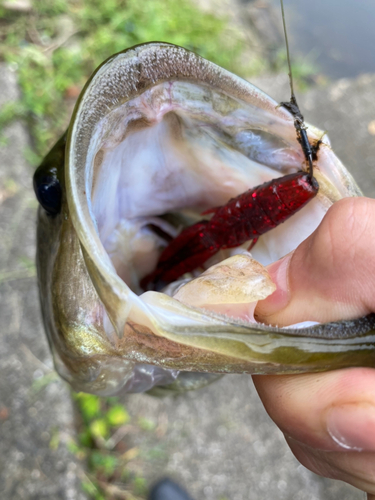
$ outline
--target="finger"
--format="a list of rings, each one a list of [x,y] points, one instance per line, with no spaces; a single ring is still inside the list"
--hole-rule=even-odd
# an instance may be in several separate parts
[[[360,453],[356,452],[325,452],[311,448],[289,438],[286,438],[292,452],[300,463],[313,472],[324,477],[344,481],[364,491],[375,493],[375,485],[373,481],[373,471],[375,464],[375,453],[365,452]],[[373,500],[374,496],[369,493],[367,497]]]
[[[338,370],[321,374],[304,374],[296,376],[253,376],[257,390],[267,410],[271,417],[286,435],[309,446],[328,451],[341,451],[345,449],[375,451],[375,394],[373,389],[375,385],[375,370],[366,368],[355,368],[347,370]]]
[[[375,310],[375,280],[368,278],[375,275],[375,260],[371,243],[375,238],[375,200],[364,198],[347,198],[336,203],[330,208],[320,225],[313,234],[302,243],[295,251],[269,267],[270,274],[278,289],[268,298],[259,302],[256,311],[256,316],[259,321],[284,326],[307,320],[322,322],[359,317]]]
[[[375,370],[362,368],[354,368],[347,370],[339,370],[322,374],[307,374],[295,376],[253,376],[254,383],[268,413],[283,432],[297,457],[306,467],[323,476],[342,479],[364,490],[375,494],[375,483],[373,473],[375,466],[375,394],[373,390],[375,382]],[[367,463],[366,458],[372,457]]]
[[[368,369],[352,369],[321,374],[273,377],[253,377],[257,389],[269,414],[285,434],[293,451],[301,462],[315,472],[325,476],[344,480],[375,495],[373,472],[375,455],[375,396],[372,389],[375,382],[375,371]],[[259,320],[280,325],[286,325],[306,320],[327,321],[361,316],[375,310],[375,285],[369,277],[375,272],[375,263],[369,243],[375,236],[375,220],[371,218],[375,211],[375,200],[359,199],[343,200],[334,205],[327,213],[318,229],[288,257],[271,266],[270,273],[279,288],[271,297],[260,303],[256,311]]]

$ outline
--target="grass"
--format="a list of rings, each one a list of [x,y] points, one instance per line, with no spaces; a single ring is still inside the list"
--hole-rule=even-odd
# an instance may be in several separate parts
[[[34,155],[30,155],[33,163],[37,164],[48,149],[67,126],[75,99],[90,75],[101,62],[113,54],[133,45],[153,40],[166,41],[188,48],[230,70],[242,74],[250,68],[242,68],[239,62],[244,43],[236,33],[229,29],[226,19],[201,12],[188,0],[68,0],[34,0],[30,12],[21,13],[0,7],[0,60],[6,61],[17,72],[22,93],[21,101],[8,103],[0,112],[0,128],[16,117],[26,120],[32,135]]]

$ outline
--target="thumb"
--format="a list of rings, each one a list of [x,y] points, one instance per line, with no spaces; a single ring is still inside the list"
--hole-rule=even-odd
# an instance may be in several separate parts
[[[255,312],[257,321],[280,326],[285,326],[308,320],[322,322],[359,317],[375,311],[375,254],[373,249],[375,245],[375,200],[366,198],[346,198],[336,203],[330,208],[319,226],[312,235],[300,244],[295,251],[269,266],[268,270],[277,287],[276,291],[266,299],[259,302]]]

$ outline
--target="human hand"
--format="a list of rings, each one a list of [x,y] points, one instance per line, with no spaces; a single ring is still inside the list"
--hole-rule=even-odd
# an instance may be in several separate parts
[[[368,500],[375,500],[375,370],[366,368],[351,368],[324,373],[287,376],[253,376],[254,383],[268,413],[285,435],[286,440],[295,456],[305,467],[322,476],[345,481],[368,493]],[[316,231],[291,254],[270,266],[269,271],[278,288],[276,292],[258,304],[256,311],[257,319],[266,323],[283,326],[307,320],[323,322],[356,318],[375,311],[375,199],[352,198],[339,201],[332,206]]]

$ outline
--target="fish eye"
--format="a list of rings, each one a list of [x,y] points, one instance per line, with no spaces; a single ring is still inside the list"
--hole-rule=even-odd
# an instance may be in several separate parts
[[[34,176],[33,185],[34,183],[34,189],[37,199],[40,204],[49,215],[54,216],[58,214],[61,210],[61,206],[62,192],[60,184],[57,178],[48,174],[43,176]]]

